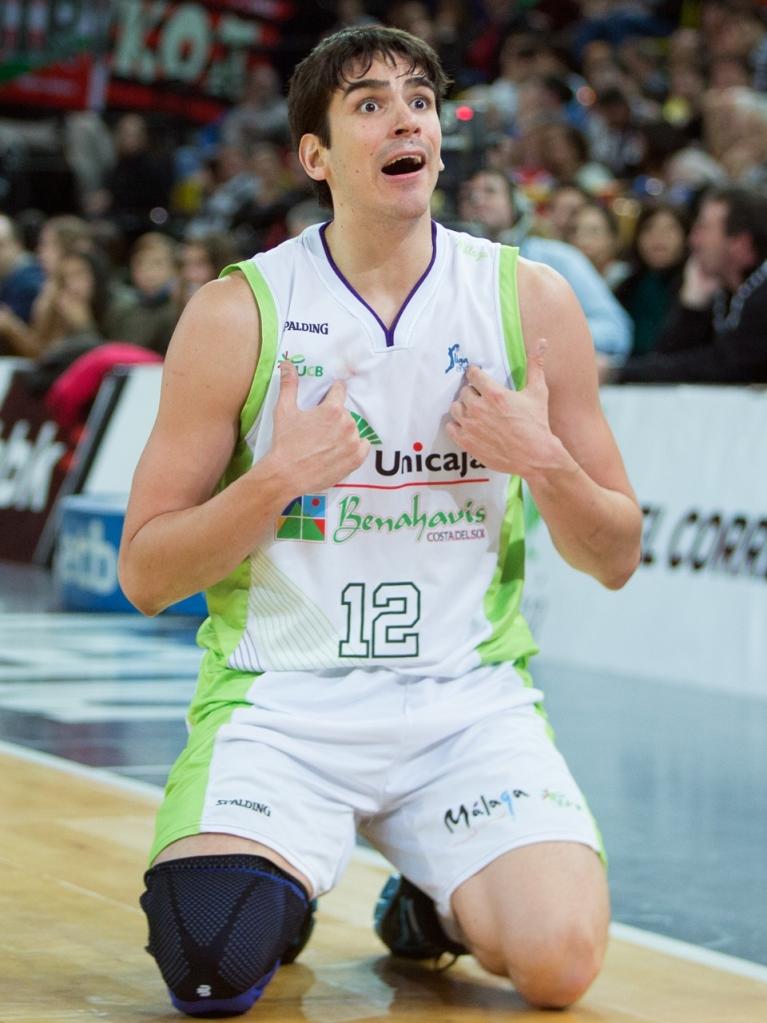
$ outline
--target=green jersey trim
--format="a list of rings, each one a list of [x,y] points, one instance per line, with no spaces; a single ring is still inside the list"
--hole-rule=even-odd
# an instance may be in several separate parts
[[[252,383],[240,413],[239,424],[239,436],[232,456],[219,484],[219,491],[246,473],[252,467],[252,451],[245,441],[260,413],[275,366],[278,348],[278,319],[276,305],[270,289],[262,273],[252,261],[248,260],[224,267],[219,276],[224,277],[237,270],[243,273],[251,288],[259,311],[261,327],[260,351]],[[247,623],[248,599],[251,572],[250,559],[246,558],[224,579],[210,587],[206,592],[209,616],[198,631],[198,642],[201,646],[217,648],[228,658],[239,644]]]
[[[256,265],[250,259],[224,267],[219,276],[224,277],[238,270],[243,273],[251,288],[259,311],[261,324],[261,341],[259,357],[251,387],[240,414],[240,439],[244,438],[251,430],[261,409],[276,362],[279,335],[277,311],[273,296],[263,275]]]
[[[520,611],[525,567],[524,516],[521,478],[514,476],[509,479],[506,497],[506,509],[501,530],[498,558],[493,578],[485,595],[484,608],[486,616],[492,627],[492,634],[478,646],[478,653],[484,665],[506,661],[526,664],[528,658],[539,651]],[[526,385],[527,361],[519,309],[517,282],[518,249],[502,245],[500,252],[499,279],[500,310],[504,337],[512,379],[516,388],[521,389]]]

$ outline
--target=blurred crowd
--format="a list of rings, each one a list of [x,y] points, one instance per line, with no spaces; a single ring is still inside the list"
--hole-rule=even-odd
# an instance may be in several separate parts
[[[326,31],[377,20],[406,29],[434,45],[454,83],[443,110],[446,170],[434,198],[433,215],[445,225],[520,246],[522,255],[548,264],[567,278],[581,301],[594,337],[602,382],[767,383],[767,176],[767,4],[740,0],[687,2],[580,0],[408,0],[386,4],[340,0],[319,5],[327,15]],[[290,146],[285,98],[288,73],[266,51],[252,68],[242,100],[212,124],[193,126],[134,112],[74,112],[61,116],[55,130],[57,157],[67,176],[66,209],[55,209],[19,170],[25,145],[32,150],[44,127],[0,117],[0,354],[32,359],[31,388],[43,396],[82,358],[111,343],[114,360],[162,358],[189,295],[230,263],[266,249],[331,216],[319,204]]]

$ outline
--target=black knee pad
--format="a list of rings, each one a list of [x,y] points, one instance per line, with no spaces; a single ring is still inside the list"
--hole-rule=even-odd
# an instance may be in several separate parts
[[[307,894],[300,884],[280,868],[261,856],[237,854],[201,856],[167,861],[151,868],[145,875],[146,890],[139,900],[149,922],[149,941],[146,949],[154,956],[175,1006],[187,1014],[215,1017],[236,1015],[248,1010],[258,998],[304,924],[309,907]]]

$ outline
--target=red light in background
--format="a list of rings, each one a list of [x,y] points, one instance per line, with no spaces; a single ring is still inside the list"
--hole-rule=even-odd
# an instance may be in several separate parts
[[[456,119],[460,121],[469,121],[473,119],[474,115],[474,110],[470,106],[463,105],[456,107],[455,112]]]

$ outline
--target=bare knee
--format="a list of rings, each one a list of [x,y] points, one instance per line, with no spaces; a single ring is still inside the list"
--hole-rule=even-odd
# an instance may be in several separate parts
[[[517,991],[532,1005],[538,1008],[565,1008],[573,1004],[587,991],[600,970],[604,955],[605,940],[590,927],[576,921],[549,927],[538,932],[534,938],[528,935],[524,941],[513,941],[510,947],[472,948],[473,953],[483,967],[496,975],[509,977]]]

